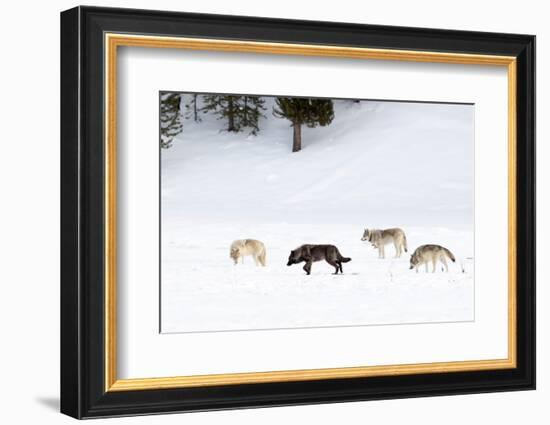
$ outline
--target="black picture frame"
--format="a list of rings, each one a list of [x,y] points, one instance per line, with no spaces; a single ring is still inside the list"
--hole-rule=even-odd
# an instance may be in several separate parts
[[[531,35],[474,32],[246,17],[90,7],[77,7],[61,13],[61,412],[76,418],[82,418],[322,403],[535,389],[535,37]],[[512,56],[517,59],[517,367],[512,369],[321,380],[111,392],[105,391],[104,290],[104,204],[105,172],[103,139],[104,135],[104,36],[106,32],[289,43]]]

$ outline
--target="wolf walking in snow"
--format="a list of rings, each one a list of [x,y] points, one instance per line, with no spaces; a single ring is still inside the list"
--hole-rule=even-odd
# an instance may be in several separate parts
[[[317,245],[305,244],[291,251],[288,261],[287,266],[304,262],[306,263],[303,268],[307,275],[310,275],[313,262],[324,260],[335,268],[335,274],[338,274],[338,271],[343,274],[342,264],[351,261],[351,258],[343,257],[336,246],[332,245]]]
[[[379,258],[385,258],[385,245],[393,243],[396,251],[395,257],[399,258],[403,251],[407,252],[407,243],[406,236],[403,230],[399,228],[392,228],[388,229],[365,229],[361,240],[370,242],[374,248],[378,249],[379,253]]]
[[[434,245],[430,244],[428,245],[423,245],[417,248],[411,256],[410,261],[410,269],[415,268],[417,273],[419,265],[425,264],[425,269],[428,273],[428,263],[431,262],[433,266],[432,272],[435,272],[436,266],[438,260],[442,262],[447,272],[448,272],[448,265],[446,259],[449,258],[452,262],[456,262],[455,256],[446,248],[439,245]]]
[[[254,259],[256,265],[266,266],[266,251],[265,247],[263,243],[257,240],[251,239],[244,239],[242,240],[236,240],[231,244],[230,251],[230,258],[233,259],[235,266],[238,262],[238,259],[241,258],[241,260],[244,264],[244,256],[251,255]]]

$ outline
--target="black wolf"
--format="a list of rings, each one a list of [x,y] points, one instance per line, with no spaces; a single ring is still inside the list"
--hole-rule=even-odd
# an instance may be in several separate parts
[[[351,261],[351,258],[343,257],[336,246],[332,245],[317,245],[305,244],[291,251],[288,261],[287,266],[304,262],[306,263],[303,268],[309,276],[311,272],[311,267],[313,262],[324,260],[334,267],[335,267],[335,273],[333,274],[343,273],[342,264]]]

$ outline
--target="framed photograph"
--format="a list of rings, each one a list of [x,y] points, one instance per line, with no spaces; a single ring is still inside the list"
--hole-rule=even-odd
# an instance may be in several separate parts
[[[61,13],[61,190],[62,194],[61,363],[61,412],[82,418],[535,389],[535,36],[120,9],[78,7]]]

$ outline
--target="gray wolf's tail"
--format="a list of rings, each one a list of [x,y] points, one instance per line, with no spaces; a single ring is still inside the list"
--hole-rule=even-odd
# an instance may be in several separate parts
[[[451,261],[455,262],[456,260],[454,256],[451,252],[451,251],[446,248],[443,248],[446,253],[451,260]]]
[[[403,238],[404,250],[407,254],[408,251],[407,242],[406,236],[407,235],[403,234]]]
[[[266,267],[266,252],[265,248],[264,248],[259,256],[259,260],[262,266]]]

